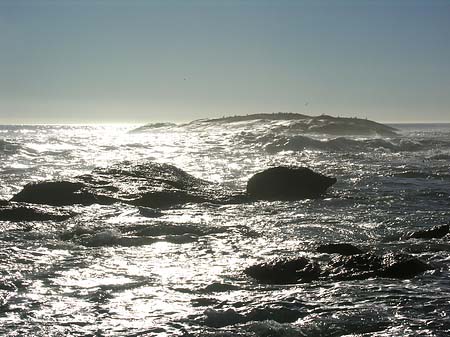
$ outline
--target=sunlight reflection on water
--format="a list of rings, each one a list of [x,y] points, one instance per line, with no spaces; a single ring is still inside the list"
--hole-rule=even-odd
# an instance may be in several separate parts
[[[402,135],[425,144],[420,151],[400,151],[399,147],[383,148],[383,142],[352,152],[310,149],[267,152],[264,147],[280,135],[273,135],[276,125],[266,126],[254,122],[251,126],[181,127],[168,128],[145,133],[128,133],[130,126],[48,127],[0,129],[9,151],[2,152],[0,198],[9,198],[28,182],[43,179],[55,180],[89,172],[95,167],[104,167],[120,161],[149,159],[172,164],[198,177],[243,190],[249,177],[264,168],[275,165],[304,165],[338,178],[338,182],[324,199],[290,202],[259,202],[236,205],[189,205],[163,211],[158,218],[143,217],[135,206],[117,204],[108,206],[68,207],[80,216],[62,223],[2,224],[1,234],[2,254],[0,334],[36,335],[117,336],[155,335],[180,336],[185,329],[196,336],[232,336],[241,333],[247,336],[262,336],[269,331],[283,331],[288,335],[376,335],[429,334],[444,335],[450,328],[445,312],[450,311],[448,276],[449,238],[427,242],[408,241],[382,242],[383,238],[413,229],[439,224],[450,219],[448,207],[448,162],[439,158],[423,160],[449,151],[448,132],[443,134],[415,133]],[[369,280],[349,282],[321,282],[283,286],[259,284],[243,275],[244,267],[276,257],[306,256],[326,260],[314,251],[317,244],[330,241],[354,242],[364,249],[410,251],[438,263],[437,271],[408,281],[387,280]],[[221,329],[205,324],[205,311],[209,309],[224,321],[233,317],[231,309],[242,317],[252,317],[249,312],[257,307],[259,317],[277,317],[292,309],[295,319],[289,323],[257,322],[232,323]],[[255,138],[255,132],[265,137]]]

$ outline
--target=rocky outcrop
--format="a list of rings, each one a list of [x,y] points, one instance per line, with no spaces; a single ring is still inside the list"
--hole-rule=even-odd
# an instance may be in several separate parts
[[[229,203],[241,200],[244,196],[231,192],[225,188],[197,178],[171,165],[151,162],[137,163],[123,162],[107,168],[95,169],[92,173],[76,177],[66,181],[48,181],[32,183],[25,186],[22,191],[13,197],[11,201],[51,205],[57,206],[79,204],[85,205],[98,204],[109,204],[117,202],[121,202],[133,205],[154,208],[164,208],[187,203],[199,203],[203,202],[220,203]]]
[[[247,194],[232,191],[226,188],[195,177],[171,165],[151,162],[137,163],[123,162],[107,168],[95,169],[92,173],[61,181],[44,181],[28,184],[10,200],[17,202],[61,206],[79,204],[83,205],[100,204],[109,204],[120,202],[141,207],[154,208],[164,208],[191,203],[202,203],[207,202],[221,204],[240,203],[255,199],[276,200],[290,200],[304,198],[318,197],[330,186],[336,182],[336,178],[329,178],[305,168],[276,167],[257,174],[250,179],[247,188]]]
[[[95,203],[104,204],[107,199],[106,196],[97,195],[88,190],[86,185],[81,182],[65,181],[42,181],[44,182],[39,182],[27,184],[19,193],[14,196],[11,200],[17,202],[23,202],[37,204],[43,204],[57,206],[71,205],[75,204],[90,205]],[[114,200],[109,200],[110,204]]]
[[[266,283],[285,284],[303,282],[310,282],[316,280],[324,280],[335,281],[365,279],[376,277],[394,278],[401,279],[411,278],[431,268],[428,264],[410,255],[389,253],[381,256],[369,253],[345,256],[343,255],[336,256],[328,263],[322,266],[304,257],[298,257],[291,259],[277,260],[252,266],[244,270],[245,274],[261,282]]]
[[[22,222],[29,221],[63,221],[68,219],[74,216],[75,214],[59,210],[51,209],[44,207],[34,207],[26,206],[10,205],[6,207],[0,207],[0,221]]]
[[[262,282],[269,283],[282,284],[302,282],[312,281],[318,279],[321,273],[319,265],[304,257],[297,257],[292,259],[278,259],[268,262],[251,266],[244,270],[245,274]]]
[[[334,280],[344,280],[365,279],[375,277],[380,277],[404,279],[411,278],[431,268],[428,264],[410,255],[389,253],[381,256],[370,253],[348,256],[339,256],[332,259],[325,269],[323,275]]]
[[[315,172],[306,167],[285,167],[282,166],[270,168],[251,177],[247,184],[247,193],[252,198],[262,200],[296,200],[306,198],[316,198],[321,196],[331,186],[337,181],[336,178],[331,178]]]
[[[377,276],[392,278],[406,279],[411,278],[426,271],[433,268],[429,264],[414,257],[406,254],[398,254],[390,253],[383,256],[382,269],[379,270]]]

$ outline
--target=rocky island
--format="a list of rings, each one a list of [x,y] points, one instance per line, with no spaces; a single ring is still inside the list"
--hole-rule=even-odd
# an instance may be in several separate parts
[[[274,127],[273,131],[284,132],[292,132],[298,134],[321,134],[339,136],[347,135],[360,136],[380,136],[389,137],[397,135],[396,129],[392,127],[366,119],[343,117],[338,117],[327,115],[312,116],[298,113],[284,112],[276,113],[262,113],[243,115],[239,115],[210,119],[200,119],[178,126],[204,127],[218,125],[233,124],[237,127],[242,124],[247,125],[248,123],[259,122],[268,124]],[[150,123],[131,131],[134,132],[143,132],[165,127],[176,127],[176,125],[169,123]]]

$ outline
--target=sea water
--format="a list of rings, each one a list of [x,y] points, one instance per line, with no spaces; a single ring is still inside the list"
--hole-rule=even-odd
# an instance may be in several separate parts
[[[450,237],[427,240],[396,240],[403,234],[450,222],[450,124],[396,125],[400,135],[391,138],[317,135],[299,135],[284,128],[289,121],[266,122],[257,120],[240,123],[201,125],[163,125],[138,133],[132,132],[133,126],[73,126],[68,125],[0,126],[0,199],[9,199],[29,182],[64,179],[89,172],[96,167],[105,167],[124,160],[161,162],[174,165],[197,177],[243,192],[250,176],[266,168],[279,165],[307,166],[319,172],[339,179],[323,198],[285,202],[258,202],[232,205],[190,204],[161,211],[160,217],[147,216],[133,206],[121,204],[64,207],[79,215],[63,222],[0,222],[0,336],[11,336],[445,336],[450,335]],[[340,282],[324,280],[290,285],[265,285],[245,276],[243,270],[250,265],[281,257],[305,256],[319,261],[328,258],[314,251],[318,243],[353,243],[364,250],[377,253],[402,252],[414,255],[432,265],[434,269],[408,280],[381,278]]]

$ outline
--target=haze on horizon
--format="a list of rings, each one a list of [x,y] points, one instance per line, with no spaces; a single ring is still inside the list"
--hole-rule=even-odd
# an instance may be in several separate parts
[[[275,1],[258,0],[238,1],[221,1],[59,0],[0,0],[0,123],[143,123],[155,121],[187,121],[195,119],[228,115],[286,111],[316,115],[323,114],[366,118],[383,122],[450,122],[450,0],[409,0]]]

